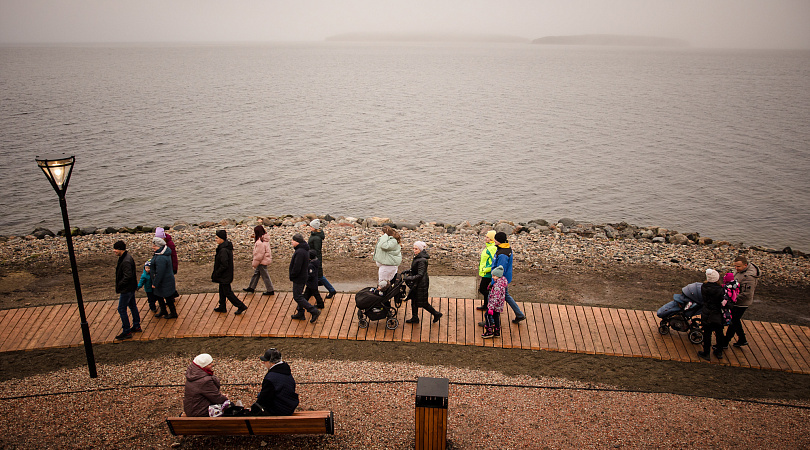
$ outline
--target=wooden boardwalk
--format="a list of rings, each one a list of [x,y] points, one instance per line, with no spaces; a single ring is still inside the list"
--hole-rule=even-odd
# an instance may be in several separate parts
[[[170,338],[232,336],[239,337],[284,337],[433,343],[583,353],[702,363],[696,353],[700,346],[689,343],[685,333],[673,331],[664,337],[657,332],[658,320],[654,311],[648,311],[536,303],[519,303],[528,319],[518,325],[510,323],[514,316],[508,307],[502,318],[502,337],[486,340],[481,337],[482,329],[477,326],[483,315],[474,308],[481,300],[447,298],[432,298],[431,303],[445,316],[433,325],[429,314],[422,310],[420,324],[411,325],[404,322],[411,313],[407,303],[398,309],[399,328],[387,331],[384,320],[370,323],[368,329],[359,328],[353,294],[340,294],[328,301],[316,324],[289,319],[295,308],[291,293],[280,293],[271,297],[254,294],[239,295],[250,309],[236,317],[231,306],[228,315],[211,311],[217,303],[218,293],[184,295],[177,300],[179,318],[174,320],[156,319],[148,309],[145,297],[138,299],[144,332],[134,334],[133,340],[150,340]],[[722,361],[711,360],[717,364],[810,374],[810,327],[743,320],[750,345],[739,349],[730,347]],[[74,304],[0,310],[0,352],[80,346],[82,342],[78,307]],[[111,343],[122,330],[115,300],[86,303],[86,313],[93,344]]]

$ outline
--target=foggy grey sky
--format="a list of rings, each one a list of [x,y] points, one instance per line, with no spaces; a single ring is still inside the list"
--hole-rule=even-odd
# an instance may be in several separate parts
[[[291,0],[287,1],[263,0],[0,0],[0,44],[33,43],[207,42],[278,41],[321,41],[329,35],[351,32],[405,32],[505,34],[532,39],[550,35],[595,34],[628,34],[682,38],[699,47],[774,48],[810,48],[810,0]]]

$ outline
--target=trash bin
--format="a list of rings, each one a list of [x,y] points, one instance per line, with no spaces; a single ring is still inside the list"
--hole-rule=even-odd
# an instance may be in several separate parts
[[[419,450],[423,449],[427,450],[446,449],[447,435],[447,417],[449,380],[444,378],[418,377],[417,384],[415,406],[415,448]]]

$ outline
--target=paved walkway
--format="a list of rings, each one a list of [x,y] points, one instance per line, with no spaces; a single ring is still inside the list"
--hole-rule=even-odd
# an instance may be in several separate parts
[[[174,320],[156,319],[148,309],[145,297],[138,300],[144,332],[134,334],[134,341],[171,338],[227,336],[256,337],[290,337],[435,343],[570,352],[693,362],[704,362],[695,355],[700,346],[689,343],[685,333],[673,331],[664,337],[658,333],[658,320],[654,311],[646,311],[538,303],[519,303],[529,318],[518,325],[512,324],[513,313],[510,309],[504,318],[501,338],[483,340],[478,323],[483,317],[474,308],[481,300],[446,298],[432,298],[431,303],[445,315],[437,324],[431,323],[430,316],[422,310],[421,324],[404,324],[411,311],[403,305],[398,311],[399,326],[394,330],[386,330],[384,320],[371,322],[368,328],[359,328],[353,294],[340,294],[328,301],[316,324],[289,319],[295,308],[291,293],[280,293],[271,297],[254,294],[239,295],[250,309],[238,317],[230,305],[228,315],[211,311],[217,303],[218,293],[183,295],[177,301],[179,318]],[[743,320],[750,345],[740,349],[730,348],[721,362],[713,359],[711,363],[810,374],[810,327]],[[0,352],[80,346],[82,341],[78,308],[74,303],[0,311]],[[116,300],[86,303],[86,312],[93,344],[111,343],[121,330]]]

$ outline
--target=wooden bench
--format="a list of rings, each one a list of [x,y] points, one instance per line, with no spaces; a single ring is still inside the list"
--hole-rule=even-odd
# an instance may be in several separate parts
[[[290,416],[252,416],[230,417],[190,417],[186,416],[172,417],[165,419],[172,435],[264,435],[287,434],[334,434],[334,419],[332,411],[299,411]]]

